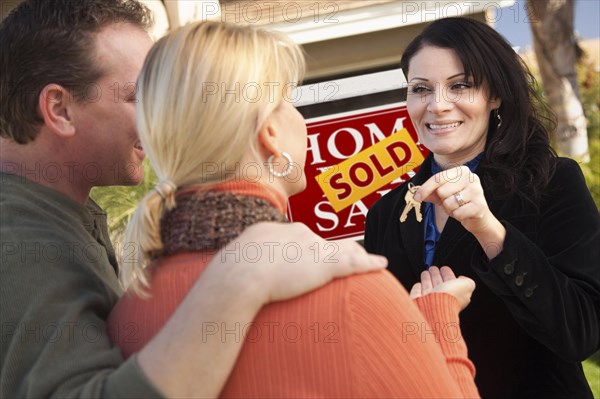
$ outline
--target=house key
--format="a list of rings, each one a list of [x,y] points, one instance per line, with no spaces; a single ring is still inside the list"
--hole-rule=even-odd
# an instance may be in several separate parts
[[[400,217],[400,222],[402,223],[406,221],[407,216],[411,209],[415,209],[416,218],[418,222],[422,222],[422,215],[420,209],[421,203],[415,200],[414,199],[414,195],[420,186],[416,186],[412,183],[408,183],[408,189],[405,196],[406,205]]]

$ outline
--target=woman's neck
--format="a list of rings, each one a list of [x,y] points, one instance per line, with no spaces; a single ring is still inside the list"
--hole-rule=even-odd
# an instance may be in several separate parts
[[[444,155],[434,154],[433,156],[434,160],[440,169],[444,170],[464,165],[478,156],[483,151],[477,150],[464,155]]]

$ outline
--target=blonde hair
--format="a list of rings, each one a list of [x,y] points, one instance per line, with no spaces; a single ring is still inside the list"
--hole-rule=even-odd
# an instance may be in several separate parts
[[[248,148],[254,149],[255,138],[268,115],[284,101],[288,100],[289,89],[300,81],[304,72],[304,59],[301,49],[284,35],[247,26],[211,21],[205,21],[187,25],[160,39],[149,52],[138,80],[137,128],[142,145],[160,182],[157,187],[146,195],[133,214],[126,231],[126,249],[135,244],[135,256],[123,260],[120,278],[125,287],[131,284],[139,292],[150,284],[144,270],[151,259],[161,254],[163,247],[160,234],[160,219],[165,209],[172,209],[175,205],[175,191],[180,187],[210,184],[229,179],[239,170],[239,163]]]

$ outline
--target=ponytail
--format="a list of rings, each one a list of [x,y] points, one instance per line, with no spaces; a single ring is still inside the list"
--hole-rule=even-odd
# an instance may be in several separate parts
[[[172,210],[175,206],[175,192],[177,187],[171,180],[163,180],[154,187],[142,200],[134,212],[127,226],[125,237],[125,243],[120,261],[121,267],[119,278],[124,288],[131,287],[138,295],[146,295],[145,289],[149,287],[149,281],[146,269],[152,260],[162,254],[163,246],[160,231],[160,221],[165,210]],[[130,247],[134,246],[133,252]]]

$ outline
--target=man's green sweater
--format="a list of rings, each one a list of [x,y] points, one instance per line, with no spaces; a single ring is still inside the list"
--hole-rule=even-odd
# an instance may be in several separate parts
[[[97,398],[140,398],[160,396],[138,367],[135,356],[124,362],[119,349],[110,342],[106,330],[106,318],[122,292],[116,276],[117,262],[108,235],[105,213],[92,201],[85,207],[57,192],[21,177],[0,173],[0,243],[1,247],[0,272],[0,321],[1,335],[0,398],[76,397]]]

